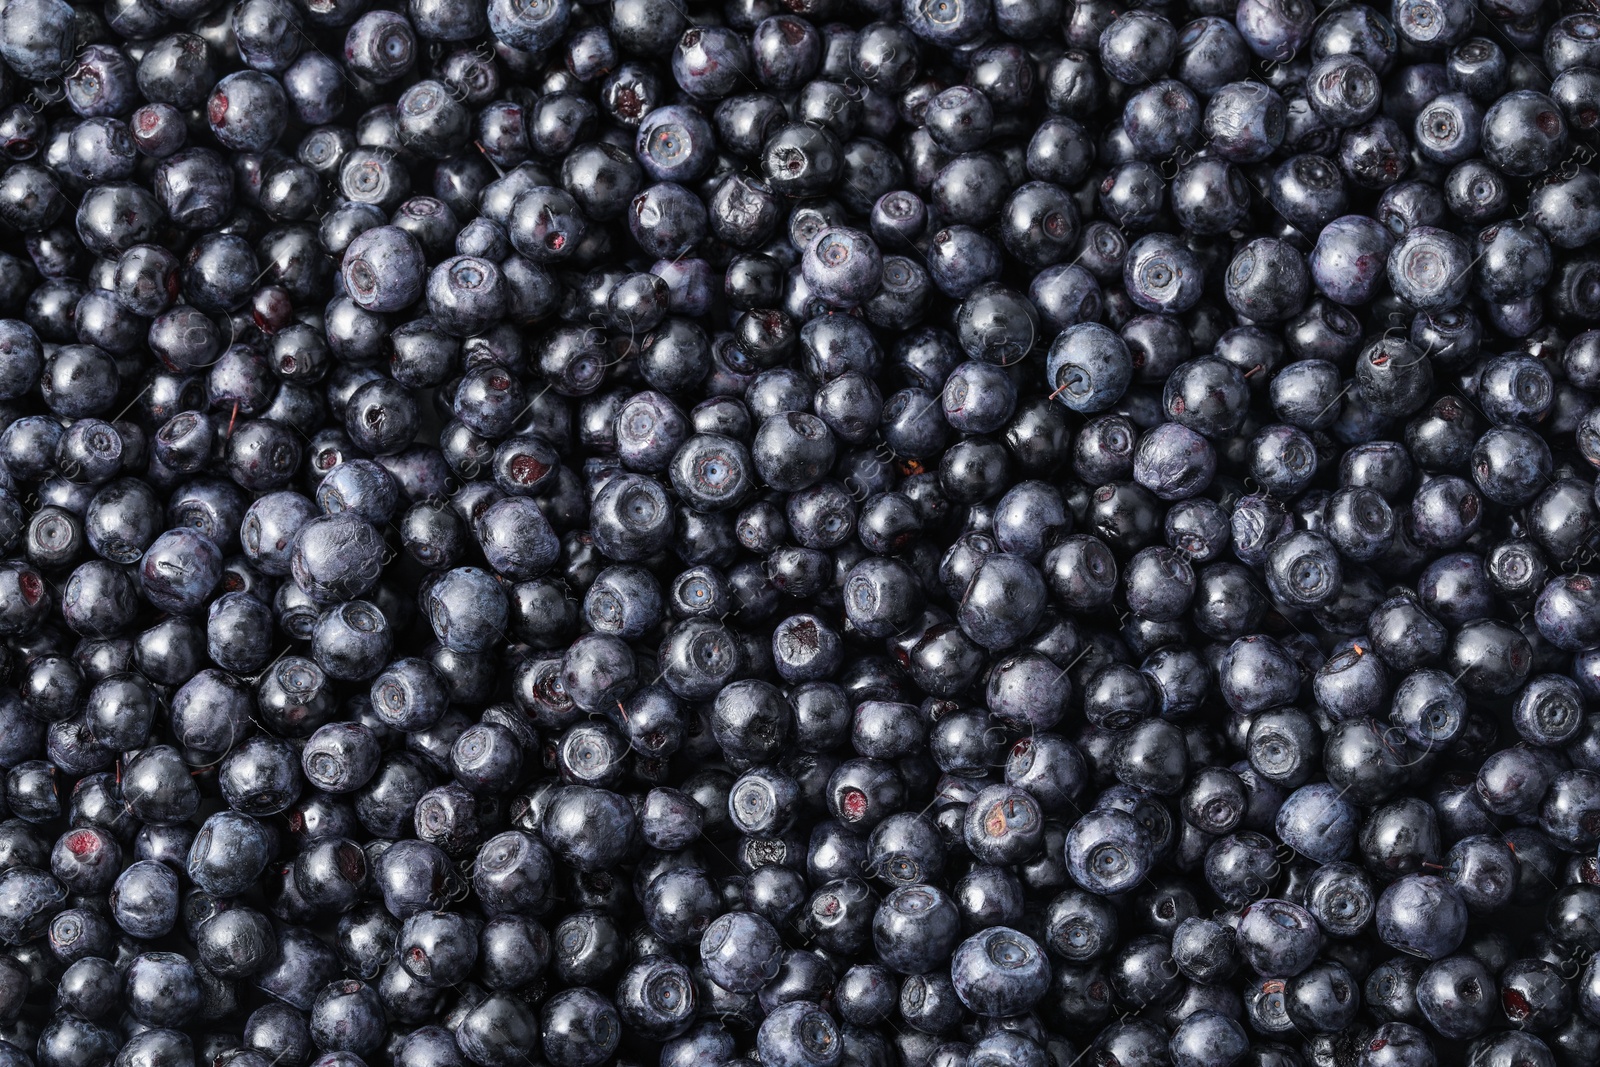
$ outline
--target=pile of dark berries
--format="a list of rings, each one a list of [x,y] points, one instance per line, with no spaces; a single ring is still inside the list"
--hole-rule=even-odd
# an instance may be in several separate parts
[[[1600,1039],[1600,0],[823,0],[0,0],[0,1067],[1596,1067]]]

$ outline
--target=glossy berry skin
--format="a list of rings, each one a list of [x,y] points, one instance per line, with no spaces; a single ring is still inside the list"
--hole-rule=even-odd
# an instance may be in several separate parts
[[[545,1055],[551,1063],[574,1067],[602,1062],[611,1055],[621,1035],[618,1013],[608,1000],[591,990],[580,987],[563,992],[547,1001],[541,1013],[538,1027]]]
[[[1051,386],[1054,398],[1072,410],[1084,413],[1104,411],[1119,399],[1132,378],[1132,363],[1125,344],[1109,330],[1095,323],[1086,323],[1064,330],[1051,345],[1047,369],[1047,381]]]
[[[1012,1015],[1032,1005],[1043,993],[1048,981],[1049,968],[1038,945],[1019,932],[998,925],[965,941],[956,950],[951,963],[951,976],[957,995],[968,1008],[984,1016]]]
[[[1142,8],[1053,0],[736,0],[687,13],[667,0],[269,4],[118,0],[90,14],[53,0],[9,0],[0,19],[0,459],[0,1060],[8,1067],[603,1065],[789,1065],[1354,1067],[1591,1063],[1600,1053],[1595,923],[1600,783],[1600,605],[1593,586],[1600,391],[1600,181],[1591,158],[1600,33],[1589,11],[1437,0],[1319,6],[1299,0],[1204,0]]]
[[[1120,17],[1112,22],[1099,36],[1099,50],[1101,61],[1112,76],[1127,84],[1142,84],[1163,74],[1172,60],[1176,42],[1176,32],[1165,19],[1140,12]]]
[[[197,609],[221,577],[221,554],[215,544],[205,537],[186,531],[173,530],[155,539],[140,561],[139,574],[145,596],[166,610],[184,612]]]
[[[630,845],[636,827],[633,813],[616,794],[587,786],[566,786],[554,797],[543,821],[543,836],[550,849],[568,862],[591,871],[603,870],[612,865]],[[582,832],[584,820],[592,820],[595,825],[608,825],[613,832],[602,841]]]
[[[1172,1061],[1176,1067],[1195,1067],[1230,1061],[1242,1055],[1248,1046],[1248,1037],[1239,1022],[1219,1012],[1200,1010],[1184,1020],[1173,1032],[1170,1046]]]
[[[345,249],[341,271],[345,287],[357,303],[368,310],[383,312],[401,310],[416,301],[422,294],[424,280],[422,251],[413,237],[398,227],[379,226],[362,232]]]
[[[841,1061],[842,1039],[837,1023],[814,1003],[796,1000],[784,1005],[763,1020],[755,1038],[763,1060],[786,1067],[831,1067]]]
[[[1376,922],[1379,935],[1387,944],[1429,959],[1439,959],[1454,950],[1464,933],[1465,908],[1452,886],[1430,875],[1410,875],[1394,884],[1380,897]]]
[[[881,959],[893,970],[902,974],[919,974],[935,968],[954,948],[959,935],[959,914],[953,902],[941,892],[930,887],[908,886],[896,890],[885,898],[874,920],[873,938]]]
[[[1277,321],[1290,317],[1303,306],[1310,283],[1304,257],[1286,245],[1271,239],[1259,239],[1242,248],[1234,257],[1227,270],[1225,297],[1237,313],[1257,321]]]
[[[1200,266],[1186,248],[1164,235],[1148,235],[1131,245],[1124,266],[1124,284],[1134,302],[1149,311],[1177,313],[1189,310],[1198,301],[1203,281]]]
[[[508,610],[504,593],[488,574],[475,568],[457,568],[445,573],[428,591],[424,609],[435,635],[446,648],[467,653],[482,651],[503,632]]]
[[[272,146],[287,124],[288,116],[287,99],[280,83],[269,74],[249,71],[225,77],[217,83],[206,103],[206,116],[214,136],[227,147],[239,151],[262,151]]]
[[[753,913],[735,912],[717,920],[707,927],[700,944],[701,960],[718,984],[735,992],[751,992],[776,975],[779,951],[776,933],[768,922]]]
[[[251,817],[231,812],[223,812],[208,819],[195,839],[188,858],[188,874],[196,883],[217,896],[235,896],[259,876],[267,861],[267,842],[264,829]]]
[[[1328,223],[1319,235],[1308,263],[1312,283],[1328,298],[1345,305],[1363,305],[1377,294],[1379,284],[1387,277],[1386,267],[1393,240],[1388,230],[1367,216],[1341,216]]]
[[[1286,108],[1282,97],[1274,90],[1257,82],[1237,81],[1219,86],[1208,98],[1205,107],[1204,127],[1219,155],[1233,163],[1254,163],[1266,159],[1283,140],[1285,130]]]
[[[1467,245],[1458,237],[1430,227],[1415,227],[1400,240],[1389,254],[1388,277],[1397,294],[1411,305],[1421,310],[1438,310],[1459,304],[1467,291],[1468,265],[1472,258]]]
[[[1149,834],[1137,820],[1118,810],[1095,811],[1078,820],[1068,833],[1066,841],[1068,868],[1075,882],[1090,892],[1114,892],[1131,887],[1143,877],[1153,859]]]
[[[1527,177],[1542,173],[1552,165],[1566,143],[1568,135],[1566,123],[1559,109],[1549,97],[1531,90],[1520,90],[1506,94],[1486,111],[1483,121],[1483,151],[1486,159],[1499,169],[1514,176]],[[1527,127],[1517,128],[1518,122],[1527,122]]]
[[[625,1025],[660,1039],[675,1037],[691,1025],[696,1004],[696,997],[692,976],[682,965],[663,957],[651,956],[640,960],[626,972],[619,986],[617,1001],[618,1014]]]

